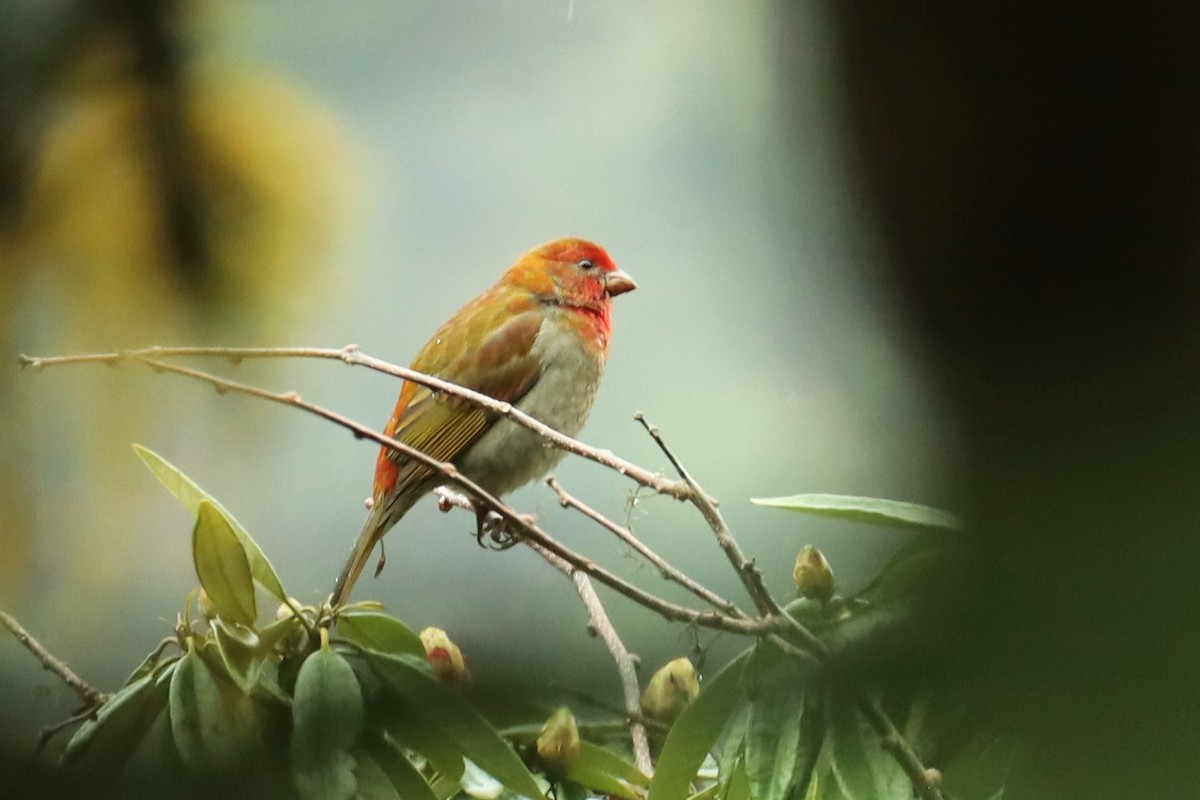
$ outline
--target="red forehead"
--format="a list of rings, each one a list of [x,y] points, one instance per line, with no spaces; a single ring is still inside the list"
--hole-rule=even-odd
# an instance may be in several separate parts
[[[607,271],[616,269],[615,265],[607,252],[600,246],[587,240],[570,238],[554,241],[544,246],[544,255],[551,260],[574,263],[584,260],[590,260],[602,269]]]

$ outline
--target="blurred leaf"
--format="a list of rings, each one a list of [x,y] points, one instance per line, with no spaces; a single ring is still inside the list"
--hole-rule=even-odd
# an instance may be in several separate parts
[[[428,719],[450,737],[468,758],[511,790],[530,798],[542,797],[535,779],[513,750],[478,712],[471,708],[457,691],[445,686],[436,679],[424,658],[406,654],[396,655],[367,649],[362,652],[377,675],[399,695],[425,714]]]
[[[931,507],[913,503],[877,498],[830,494],[800,494],[787,497],[765,498],[750,498],[753,504],[891,527],[904,527],[924,530],[947,531],[961,531],[963,527],[959,520],[947,512]]]
[[[505,786],[493,776],[468,759],[465,763],[464,773],[460,781],[462,792],[476,800],[496,800],[504,794]],[[540,790],[537,796],[541,796]]]
[[[452,780],[457,784],[464,771],[464,761],[462,753],[455,741],[429,719],[426,714],[401,698],[389,698],[389,704],[393,706],[385,723],[389,736],[396,745],[423,756],[437,773]]]
[[[579,759],[576,763],[577,766],[587,764],[609,775],[631,784],[646,787],[650,785],[650,777],[641,772],[635,764],[608,749],[584,740],[582,744]]]
[[[363,728],[364,709],[361,689],[353,669],[346,660],[323,640],[322,647],[308,656],[301,666],[296,680],[293,703],[293,727],[291,749],[293,773],[300,796],[306,800],[344,800],[353,796],[356,788],[355,761],[349,752],[357,743]]]
[[[353,793],[355,800],[405,800],[408,796],[400,794],[389,778],[370,756],[364,753],[358,753],[355,758],[356,764],[354,771],[356,789]]]
[[[189,651],[178,661],[170,682],[169,697],[169,711],[173,738],[181,759],[190,772],[197,775],[223,771],[250,758],[260,743],[257,716],[249,698],[235,691],[222,689],[208,665],[195,649],[194,640],[189,640]]]
[[[282,642],[299,633],[303,628],[303,624],[298,617],[292,615],[283,619],[277,620],[261,628],[257,632],[259,640],[259,650],[264,656],[272,651]]]
[[[63,767],[90,775],[116,775],[126,763],[144,737],[157,715],[166,706],[166,694],[157,683],[155,674],[146,674],[110,697],[98,710],[95,719],[84,722],[70,739],[63,753],[61,763]]]
[[[364,648],[386,653],[399,654],[407,653],[425,658],[425,650],[417,634],[396,618],[386,614],[374,611],[348,611],[338,615],[337,632],[339,636]]]
[[[254,578],[268,594],[283,602],[287,601],[287,596],[278,577],[261,549],[248,533],[227,510],[174,466],[148,448],[135,444],[133,449],[160,482],[193,514],[198,514],[200,503],[207,501],[223,517],[237,537],[244,551]]]
[[[856,596],[876,602],[899,598],[909,597],[916,593],[937,594],[963,575],[967,565],[968,552],[959,540],[932,533],[926,533],[905,544],[892,555],[874,579]]]
[[[743,758],[750,707],[747,703],[741,705],[734,715],[727,728],[726,738],[716,758],[718,766],[719,785],[722,789],[727,786],[733,774],[736,763]]]
[[[648,800],[673,800],[687,795],[690,784],[708,752],[729,720],[742,693],[741,681],[745,667],[755,649],[751,648],[741,653],[705,684],[697,698],[684,709],[671,728],[665,741],[649,791]]]
[[[745,768],[745,760],[739,760],[735,762],[734,768],[726,787],[722,800],[750,800],[753,796],[754,800],[759,800],[758,796],[754,794]]]
[[[139,665],[135,668],[127,679],[124,685],[128,686],[147,675],[158,672],[161,666],[178,659],[179,655],[164,657],[163,653],[165,648],[161,645],[150,652]],[[174,642],[173,638],[169,641]]]
[[[227,520],[208,501],[202,501],[199,506],[193,533],[193,554],[195,569],[201,584],[218,615],[244,625],[252,626],[258,617],[250,567],[245,554]]]
[[[1002,797],[1014,761],[1018,753],[1017,743],[1008,736],[985,733],[977,736],[943,768],[943,787],[948,794],[963,800],[986,800]]]
[[[593,763],[580,760],[572,764],[566,774],[566,779],[577,783],[591,790],[597,794],[612,798],[624,798],[624,800],[642,800],[643,794],[625,781],[600,768]]]
[[[257,683],[263,665],[262,644],[258,636],[253,629],[219,617],[211,620],[210,625],[219,654],[226,669],[235,683],[245,694],[249,694]]]
[[[435,793],[420,771],[392,744],[384,740],[374,739],[369,743],[367,750],[374,762],[389,781],[398,796],[404,800],[437,800]]]
[[[801,724],[805,701],[805,688],[802,675],[787,663],[777,665],[765,673],[751,670],[757,662],[753,660],[745,678],[751,696],[745,730],[743,767],[752,795],[757,800],[782,800],[787,797],[795,777],[801,738]]]
[[[832,703],[830,735],[833,774],[844,796],[850,800],[887,800],[912,797],[912,787],[899,765],[880,746],[875,735],[871,732],[851,699],[847,697]]]

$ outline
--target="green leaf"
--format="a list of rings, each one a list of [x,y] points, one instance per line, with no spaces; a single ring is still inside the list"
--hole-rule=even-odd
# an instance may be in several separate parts
[[[193,514],[198,514],[200,503],[207,501],[223,516],[236,535],[244,551],[254,578],[268,594],[283,602],[287,600],[287,596],[278,577],[261,549],[239,522],[211,496],[205,492],[176,467],[149,449],[135,443],[134,450],[160,482],[177,497],[187,510]]]
[[[749,713],[747,717],[743,766],[749,783],[751,795],[758,800],[782,800],[787,797],[795,778],[801,739],[801,723],[805,702],[805,688],[802,674],[787,661],[773,665],[765,671],[748,670],[746,681],[750,695]],[[757,659],[751,662],[751,669],[759,663]]]
[[[398,697],[388,697],[389,708],[385,726],[390,737],[396,745],[423,756],[440,776],[444,776],[457,783],[462,776],[465,768],[462,752],[455,741],[431,721],[428,716],[412,704]]]
[[[600,770],[621,780],[634,785],[646,787],[650,785],[650,777],[645,774],[633,763],[605,748],[583,740],[581,744],[581,750],[576,764],[589,764]]]
[[[410,654],[424,658],[425,650],[417,634],[395,617],[375,611],[353,611],[348,613],[344,612],[338,617],[337,630],[340,637],[356,644],[363,648],[391,654]]]
[[[462,752],[482,769],[516,793],[532,798],[542,797],[536,780],[513,750],[486,720],[466,703],[459,693],[443,685],[436,679],[424,658],[406,654],[396,655],[367,649],[363,652],[374,671],[394,692],[413,705],[455,742]]]
[[[257,616],[253,582],[248,560],[227,520],[208,501],[201,501],[193,533],[193,555],[196,572],[201,584],[218,615],[244,625],[253,626]]]
[[[969,561],[969,553],[960,540],[953,540],[941,535],[927,533],[915,537],[896,551],[872,581],[856,596],[876,603],[897,598],[909,598],[916,594],[939,596],[955,586],[955,581],[965,574]]]
[[[251,700],[227,684],[223,688],[206,662],[195,649],[194,640],[189,640],[188,652],[176,664],[169,685],[169,711],[172,734],[176,748],[184,765],[195,775],[225,771],[248,760],[261,744],[257,715]]]
[[[360,753],[355,756],[356,765],[354,769],[354,775],[356,787],[353,793],[355,800],[404,800],[405,795],[400,794],[388,777],[370,756],[364,753]]]
[[[261,656],[263,645],[254,630],[246,626],[217,617],[210,622],[217,648],[224,666],[235,683],[244,693],[249,694],[256,685],[264,663]]]
[[[259,651],[264,657],[273,651],[276,647],[298,635],[304,628],[302,620],[294,615],[290,615],[283,619],[279,619],[257,630],[259,641]]]
[[[435,793],[420,771],[392,744],[383,740],[375,739],[368,744],[367,751],[374,763],[388,779],[396,794],[404,800],[437,800]]]
[[[750,498],[753,504],[891,527],[899,527],[941,531],[961,531],[963,527],[959,520],[947,512],[931,507],[913,503],[877,498],[829,494],[800,494],[787,497],[765,498]]]
[[[293,774],[300,796],[306,800],[344,800],[353,796],[356,788],[355,769],[356,761],[349,751],[357,744],[363,728],[364,710],[361,689],[353,669],[343,656],[328,647],[328,642],[324,641],[321,648],[309,655],[301,666],[296,679],[293,703],[293,727],[291,750]]]
[[[650,785],[648,800],[673,800],[687,795],[688,787],[707,754],[730,718],[737,702],[742,696],[741,681],[745,667],[755,649],[751,648],[739,655],[705,684],[696,699],[685,708],[672,726],[664,743],[656,771]]]
[[[748,800],[752,798],[759,800],[758,795],[753,794],[753,790],[746,771],[744,760],[737,760],[735,764],[723,796],[723,800]]]
[[[156,716],[166,705],[166,696],[157,684],[155,674],[146,674],[110,697],[99,709],[94,719],[86,721],[74,734],[65,748],[61,762],[63,767],[87,775],[116,775],[136,749],[153,723]]]
[[[890,800],[894,798],[911,796],[912,788],[901,768],[880,746],[850,697],[843,697],[832,703],[830,735],[832,770],[839,787],[847,800]]]
[[[1019,745],[1012,737],[982,731],[946,764],[943,770],[943,788],[955,797],[977,800],[1002,796],[1014,762],[1020,753]]]
[[[636,766],[602,747],[582,741],[580,754],[567,770],[566,778],[591,789],[597,794],[629,800],[642,800],[642,795],[634,786],[648,786],[650,779],[638,770]]]

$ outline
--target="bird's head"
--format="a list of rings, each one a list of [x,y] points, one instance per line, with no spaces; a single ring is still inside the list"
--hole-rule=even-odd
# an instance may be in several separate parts
[[[502,278],[502,282],[529,291],[544,301],[578,308],[599,310],[607,308],[611,297],[633,290],[637,286],[629,275],[618,268],[604,248],[592,242],[577,238],[563,238],[546,243],[521,257]]]

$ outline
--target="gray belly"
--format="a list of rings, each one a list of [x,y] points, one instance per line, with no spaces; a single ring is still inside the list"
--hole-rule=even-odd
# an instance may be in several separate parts
[[[604,357],[588,353],[548,322],[539,334],[534,350],[543,365],[542,373],[538,381],[516,405],[520,409],[553,428],[573,437],[581,430],[593,405],[604,364]],[[507,419],[501,419],[459,458],[458,465],[460,470],[494,495],[501,496],[548,474],[566,454],[534,433]]]

